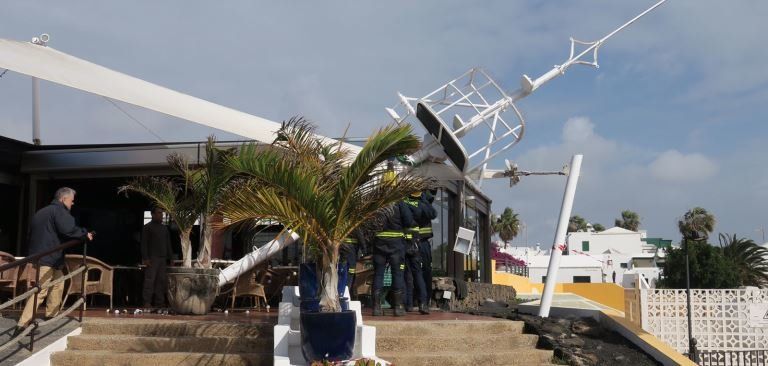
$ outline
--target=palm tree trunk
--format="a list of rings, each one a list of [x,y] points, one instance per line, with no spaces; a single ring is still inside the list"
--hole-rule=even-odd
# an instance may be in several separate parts
[[[210,216],[205,216],[202,220],[201,226],[202,232],[202,240],[197,257],[197,261],[202,268],[211,268],[211,258],[212,236],[213,234],[212,221]]]
[[[191,262],[192,248],[191,241],[190,237],[191,229],[181,231],[180,236],[182,254],[183,264],[184,268],[188,268],[192,267]]]
[[[338,290],[338,254],[326,253],[322,259],[321,267],[320,300],[320,308],[322,312],[337,312],[341,311]]]

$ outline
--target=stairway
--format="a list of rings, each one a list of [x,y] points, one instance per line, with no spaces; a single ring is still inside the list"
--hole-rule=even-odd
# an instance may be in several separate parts
[[[368,321],[367,324],[375,326],[377,330],[376,343],[377,356],[398,365],[418,366],[491,365],[551,365],[553,354],[552,350],[542,350],[534,348],[539,336],[522,333],[524,322],[500,320],[435,320],[433,321]]]
[[[208,365],[227,366],[264,366],[272,364],[273,352],[273,324],[261,323],[239,323],[215,321],[190,321],[143,319],[127,319],[86,319],[82,325],[82,334],[68,338],[66,351],[54,353],[51,357],[51,366],[118,366],[141,365],[164,366]]]

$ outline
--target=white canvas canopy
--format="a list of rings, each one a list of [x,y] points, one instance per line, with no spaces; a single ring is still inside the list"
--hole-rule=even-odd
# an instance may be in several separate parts
[[[264,143],[272,143],[281,124],[226,107],[145,81],[75,57],[46,46],[0,38],[0,67],[44,80],[138,106],[185,120],[228,132]],[[359,152],[360,147],[349,144],[344,145],[354,153]],[[336,141],[323,137],[330,142]]]

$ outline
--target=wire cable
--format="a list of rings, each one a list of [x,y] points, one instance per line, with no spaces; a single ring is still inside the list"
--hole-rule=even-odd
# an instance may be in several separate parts
[[[165,140],[160,137],[160,136],[147,126],[122,108],[110,98],[105,97],[101,96],[129,118],[144,128],[161,142],[166,142]]]

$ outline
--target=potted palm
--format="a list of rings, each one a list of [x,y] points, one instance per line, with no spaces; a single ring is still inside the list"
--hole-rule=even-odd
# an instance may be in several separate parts
[[[231,221],[231,225],[244,225],[265,219],[275,220],[302,237],[305,248],[311,247],[315,253],[319,294],[319,312],[301,312],[302,348],[307,361],[323,359],[336,360],[348,359],[351,355],[355,332],[355,314],[350,311],[342,311],[338,286],[339,246],[357,228],[375,221],[390,210],[392,205],[414,191],[421,190],[428,186],[425,178],[402,172],[396,185],[384,183],[381,178],[385,171],[381,166],[388,158],[414,153],[420,146],[420,142],[407,125],[385,127],[373,134],[359,153],[355,157],[340,144],[329,144],[314,134],[314,127],[304,119],[295,118],[283,123],[272,149],[260,149],[255,143],[245,144],[238,153],[227,158],[227,166],[241,178],[228,189],[221,206],[221,213]]]
[[[178,175],[171,177],[136,177],[120,188],[118,192],[136,192],[146,197],[157,206],[164,209],[178,228],[181,242],[183,265],[179,267],[169,267],[167,271],[168,277],[168,298],[172,309],[179,314],[206,314],[218,293],[218,271],[211,268],[211,251],[214,219],[222,191],[231,178],[230,172],[223,163],[225,158],[233,151],[220,149],[215,146],[215,138],[209,137],[205,147],[205,158],[201,164],[194,166],[182,155],[172,154],[168,156],[168,162]],[[192,260],[192,249],[190,235],[193,225],[199,219],[201,229],[201,244],[194,262]]]

